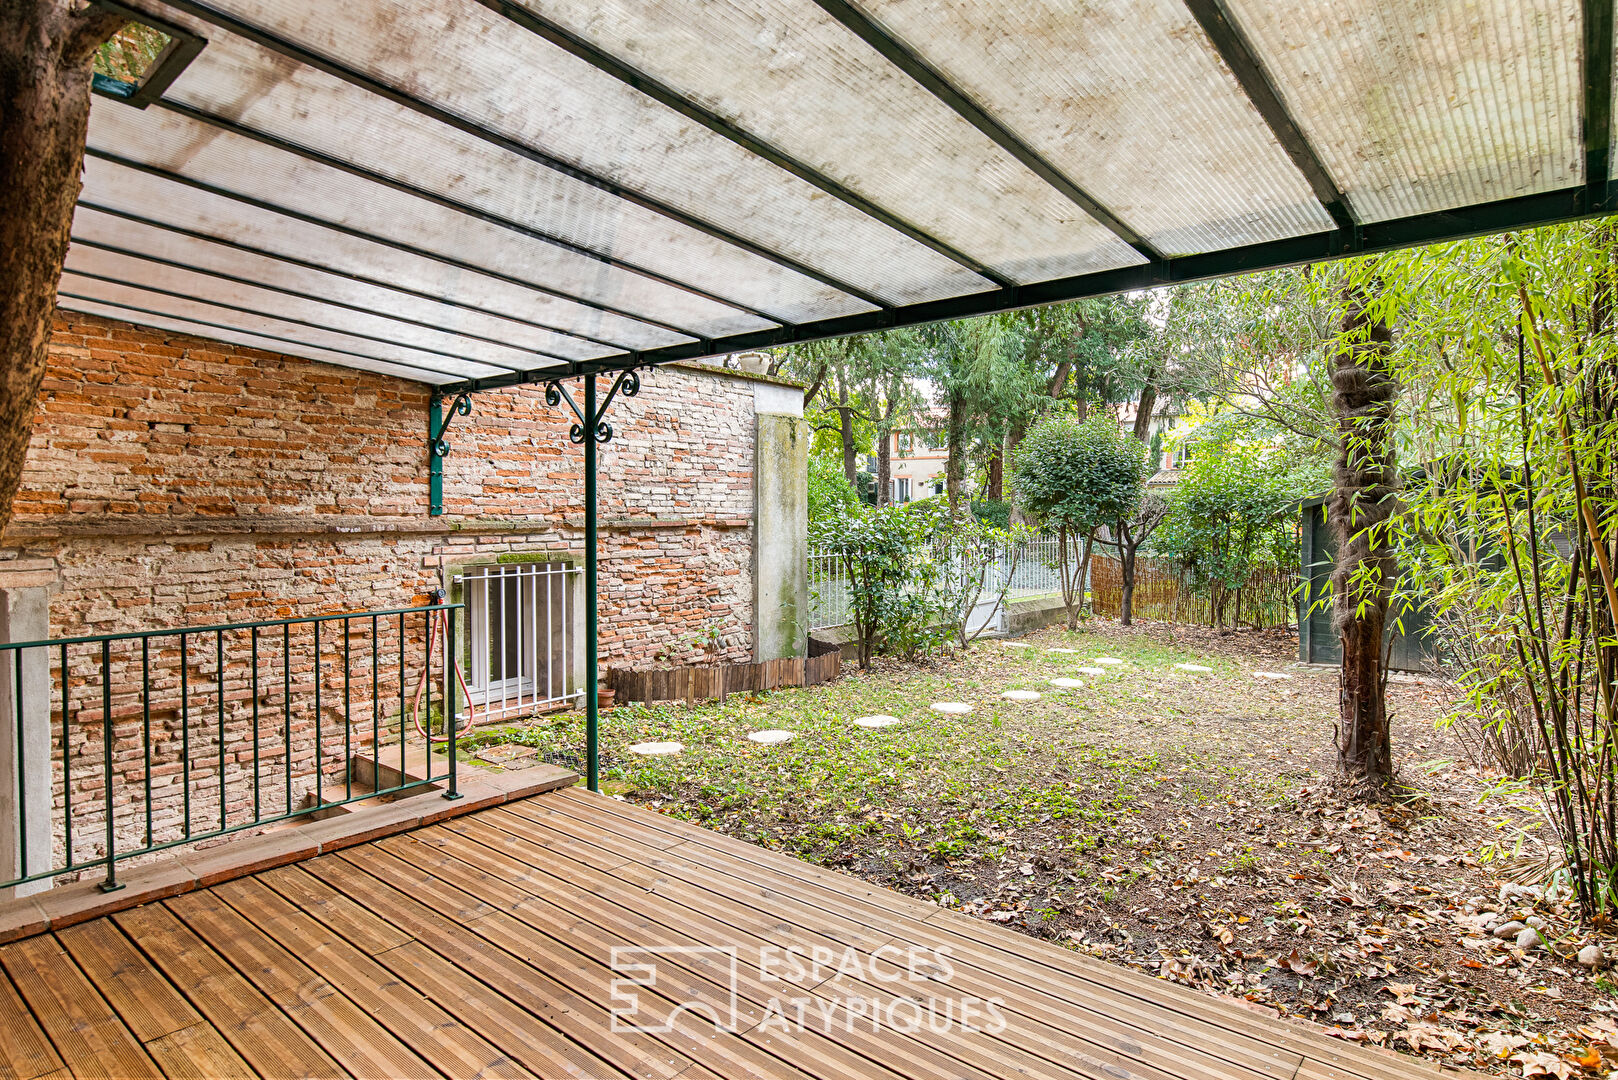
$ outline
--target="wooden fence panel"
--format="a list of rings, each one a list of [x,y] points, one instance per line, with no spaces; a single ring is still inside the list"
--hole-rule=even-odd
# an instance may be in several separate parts
[[[1136,560],[1136,584],[1131,607],[1134,617],[1189,624],[1269,627],[1296,625],[1297,614],[1295,598],[1299,578],[1295,570],[1265,569],[1255,571],[1240,589],[1230,590],[1216,587],[1206,595],[1199,595],[1188,586],[1184,569],[1175,560],[1141,557]],[[1092,610],[1098,615],[1115,618],[1121,614],[1122,588],[1122,566],[1118,559],[1097,554],[1092,557],[1090,586]]]
[[[738,692],[751,692],[787,687],[818,685],[834,680],[841,675],[841,653],[838,647],[812,641],[810,657],[786,657],[762,662],[643,670],[628,668],[608,668],[605,683],[614,689],[616,703],[680,700],[691,702],[723,698]]]

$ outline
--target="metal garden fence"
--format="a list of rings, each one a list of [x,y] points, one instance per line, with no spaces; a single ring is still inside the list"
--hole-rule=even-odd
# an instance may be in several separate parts
[[[1061,575],[1058,563],[1058,542],[1055,536],[1038,536],[1010,545],[1000,546],[986,573],[981,603],[993,602],[999,595],[1001,586],[1010,577],[1005,599],[1009,602],[1061,593]],[[812,545],[809,552],[808,573],[810,600],[810,631],[846,626],[851,620],[852,595],[842,552],[838,548]],[[1076,543],[1070,549],[1069,563],[1076,566],[1080,552]],[[962,565],[956,572],[964,577],[970,570]]]

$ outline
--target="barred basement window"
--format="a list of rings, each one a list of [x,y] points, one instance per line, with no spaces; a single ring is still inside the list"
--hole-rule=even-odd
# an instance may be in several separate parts
[[[467,611],[468,633],[465,640],[471,705],[479,718],[520,717],[573,699],[578,694],[572,658],[580,643],[573,621],[578,611],[577,587],[581,571],[564,562],[473,567],[458,577]]]

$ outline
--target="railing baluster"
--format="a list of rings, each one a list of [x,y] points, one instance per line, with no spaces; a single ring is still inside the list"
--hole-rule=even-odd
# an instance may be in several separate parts
[[[378,661],[380,645],[378,617],[374,614],[370,616],[372,634],[370,652],[371,659],[372,719],[373,736],[371,747],[373,788],[381,789],[380,762],[381,751],[380,746],[379,698],[379,665]]]
[[[406,623],[405,616],[402,612],[398,617],[398,660],[399,708],[399,754],[400,760],[399,777],[401,785],[407,773],[406,744],[406,692],[405,641]]]
[[[153,828],[151,738],[150,676],[150,637],[142,637],[141,642],[143,763],[144,767],[144,799],[146,844],[151,846],[155,841]]]
[[[116,880],[116,866],[114,769],[111,679],[111,640],[103,639],[101,648],[102,714],[106,871],[106,877],[100,886],[102,892],[112,892],[122,887]]]
[[[343,653],[344,673],[343,677],[344,715],[344,740],[345,756],[344,761],[345,801],[352,798],[352,766],[350,668],[351,654],[350,649],[351,621],[346,617],[342,620],[343,636]]]
[[[315,804],[317,808],[323,804],[323,749],[321,703],[321,623],[317,620],[313,625],[313,637],[314,659],[313,669],[314,685],[314,696],[315,794]]]
[[[283,711],[284,733],[285,795],[285,812],[290,815],[293,811],[292,790],[292,745],[291,722],[290,633],[290,624],[283,624]]]
[[[62,686],[62,718],[63,724],[62,747],[64,809],[64,851],[66,868],[74,865],[73,851],[71,773],[70,755],[71,751],[70,727],[70,690],[66,643],[60,646],[60,663]]]
[[[260,736],[258,658],[258,627],[254,626],[251,630],[250,647],[250,680],[252,736],[254,821],[262,820],[261,787]]]
[[[191,835],[189,725],[188,718],[188,635],[184,632],[180,632],[181,723],[182,751],[182,795],[184,820],[182,835],[188,839]]]
[[[445,653],[445,696],[446,734],[448,742],[448,788],[443,797],[453,801],[461,797],[457,789],[457,732],[454,718],[457,689],[452,669],[452,653]],[[446,643],[453,641],[455,629],[455,608],[449,608],[443,613],[446,620]]]
[[[13,698],[16,711],[16,747],[14,756],[17,781],[17,809],[19,854],[18,875],[25,877],[29,875],[26,778],[28,774],[24,758],[25,750],[25,714],[23,649],[12,650],[14,674]]]
[[[220,830],[224,831],[227,826],[227,809],[226,751],[223,630],[216,630],[216,688],[218,727],[218,756],[220,815]]]
[[[424,612],[424,634],[423,638],[425,663],[423,680],[425,701],[424,700],[426,743],[424,761],[424,772],[430,779],[432,772],[431,757],[433,741],[431,714],[432,710],[432,628],[433,612]]]

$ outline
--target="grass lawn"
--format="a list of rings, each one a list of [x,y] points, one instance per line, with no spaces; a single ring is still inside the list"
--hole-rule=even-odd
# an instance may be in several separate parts
[[[1434,722],[1454,706],[1442,681],[1396,678],[1390,685],[1395,751],[1410,798],[1378,809],[1343,805],[1331,793],[1335,672],[1298,667],[1293,636],[1102,622],[1077,633],[1049,629],[1017,643],[980,641],[969,652],[922,665],[885,662],[822,687],[751,694],[697,707],[626,705],[607,713],[602,730],[603,789],[644,805],[1157,975],[1323,1024],[1340,1036],[1521,1076],[1537,1052],[1576,1055],[1618,1033],[1605,1019],[1618,986],[1569,958],[1581,945],[1610,941],[1577,924],[1571,907],[1532,891],[1531,860],[1514,858],[1533,813],[1485,792],[1487,779]],[[519,727],[485,730],[462,743],[487,762],[514,766],[534,757],[580,767],[582,718],[564,713]],[[1491,934],[1500,922],[1539,919],[1545,944],[1524,950]],[[678,755],[644,758],[627,748],[651,740],[683,743]],[[745,735],[771,728],[795,733],[785,744],[760,746]],[[866,730],[852,721],[876,713],[899,718],[896,726]],[[970,713],[951,717],[928,709],[939,700],[969,703]],[[1124,661],[1099,675],[1080,672],[1104,656]],[[1037,690],[1039,701],[1004,700],[1004,690]],[[1079,689],[1053,687],[1051,678],[1080,679]],[[1544,851],[1531,830],[1522,851]]]

